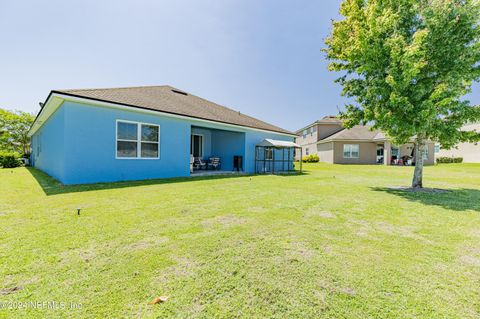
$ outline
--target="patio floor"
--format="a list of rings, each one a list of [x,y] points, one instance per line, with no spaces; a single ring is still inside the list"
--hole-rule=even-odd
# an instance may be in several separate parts
[[[245,172],[240,171],[240,172],[235,171],[217,170],[195,170],[194,172],[189,175],[192,177],[203,176],[207,176],[226,175],[245,175]]]

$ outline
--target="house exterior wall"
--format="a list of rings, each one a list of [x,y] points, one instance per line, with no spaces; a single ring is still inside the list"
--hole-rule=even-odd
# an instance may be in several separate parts
[[[459,143],[456,147],[449,150],[445,149],[440,149],[439,153],[437,153],[437,157],[462,157],[464,163],[480,163],[480,143],[474,144],[476,143]]]
[[[318,133],[318,141],[327,137],[335,133],[340,131],[343,127],[339,124],[319,124],[318,127],[317,131]]]
[[[65,174],[62,183],[67,184],[77,184],[126,180],[135,180],[156,178],[190,176],[190,133],[191,127],[189,123],[185,121],[126,110],[122,110],[70,102],[65,102],[63,106],[66,114],[66,122],[64,131],[66,144],[65,151]],[[116,120],[124,120],[155,124],[160,126],[160,145],[159,159],[116,159]]]
[[[310,129],[310,133],[309,133],[304,136],[301,131],[300,133],[301,135],[295,138],[295,142],[299,145],[301,146],[303,156],[316,153],[316,144],[318,140],[318,125],[308,128]],[[296,160],[300,160],[300,156],[299,151],[296,156]],[[312,131],[313,127],[317,128],[316,129],[315,132]],[[308,153],[307,151],[308,148]]]
[[[32,137],[33,147],[36,147],[37,134],[41,136],[42,151],[39,157],[34,159],[33,165],[65,184],[77,184],[176,177],[190,176],[190,148],[191,132],[205,135],[204,156],[213,155],[223,156],[228,159],[222,163],[222,169],[227,170],[233,168],[233,155],[244,156],[244,170],[248,173],[254,173],[254,159],[255,145],[264,139],[269,138],[293,141],[293,137],[261,131],[254,131],[246,128],[173,117],[152,113],[148,113],[126,108],[122,109],[66,101]],[[159,159],[116,159],[116,125],[117,120],[123,120],[160,125]]]
[[[463,157],[463,162],[468,163],[480,163],[480,143],[474,144],[476,143],[459,143],[456,147],[449,150],[445,149],[441,149],[437,154],[438,157]],[[463,127],[462,129],[466,131],[471,131],[475,130],[480,133],[480,122],[475,124],[470,124]]]
[[[241,156],[245,158],[245,132],[235,132],[219,130],[214,130],[216,131],[212,131],[212,155],[218,156],[222,159],[221,166],[221,170],[233,170],[233,156]],[[246,163],[242,163],[244,168]]]
[[[317,142],[333,134],[342,130],[342,126],[338,124],[327,124],[324,123],[320,124],[316,124],[310,127],[310,132],[304,136],[302,131],[300,136],[296,138],[295,142],[302,147],[302,155],[318,154],[319,156],[318,151]],[[299,155],[297,155],[296,159],[299,160]],[[313,132],[313,128],[315,128],[315,132]],[[306,153],[308,148],[308,154]]]
[[[31,157],[32,164],[36,167],[58,180],[63,180],[65,176],[65,140],[64,136],[65,122],[65,107],[60,107],[43,125],[31,138],[31,146],[32,150]]]
[[[335,141],[333,146],[334,150],[334,157],[333,159],[335,164],[376,164],[376,159],[377,143],[371,142],[343,142]],[[359,158],[343,158],[343,148],[344,144],[359,144]]]
[[[317,154],[319,157],[320,162],[333,163],[334,155],[333,157],[334,153],[333,142],[328,142],[326,143],[318,144],[317,147]]]

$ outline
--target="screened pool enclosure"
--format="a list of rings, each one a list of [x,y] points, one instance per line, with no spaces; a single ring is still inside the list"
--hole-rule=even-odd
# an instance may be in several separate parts
[[[256,145],[255,150],[255,172],[259,174],[286,174],[295,172],[294,162],[295,152],[300,152],[300,159],[302,156],[302,150],[300,146],[293,142],[269,139],[265,139]],[[300,160],[300,173],[302,170],[302,163]]]

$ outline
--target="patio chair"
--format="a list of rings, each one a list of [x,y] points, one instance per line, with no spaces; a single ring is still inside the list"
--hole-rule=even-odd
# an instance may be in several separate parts
[[[220,168],[220,158],[218,157],[213,157],[209,158],[208,168],[211,169],[216,170]]]
[[[198,157],[199,158],[195,158],[194,165],[195,168],[198,169],[206,169],[207,165],[208,164],[204,162],[203,159]]]

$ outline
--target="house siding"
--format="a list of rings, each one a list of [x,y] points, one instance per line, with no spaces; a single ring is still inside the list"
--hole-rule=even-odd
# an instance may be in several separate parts
[[[377,143],[367,142],[355,142],[333,142],[334,146],[334,163],[339,164],[376,164],[376,157]],[[359,158],[343,158],[343,148],[344,144],[359,144]]]
[[[65,174],[65,138],[64,134],[65,128],[65,109],[62,105],[43,125],[31,138],[32,155],[31,156],[32,164],[36,167],[58,180],[64,180]]]
[[[338,124],[319,124],[318,127],[317,132],[319,132],[318,136],[318,140],[321,140],[338,132],[343,129],[342,125]]]
[[[248,173],[254,173],[254,159],[255,145],[264,139],[269,138],[293,141],[293,137],[274,133],[255,131],[241,127],[235,127],[214,123],[208,123],[193,119],[174,118],[160,114],[148,114],[134,110],[105,107],[69,101],[66,101],[34,135],[32,139],[34,148],[37,134],[41,135],[44,148],[38,159],[34,159],[34,165],[65,184],[79,184],[120,181],[190,176],[190,142],[192,133],[204,134],[204,156],[214,155],[223,157],[222,170],[233,170],[233,155],[244,156],[244,170]],[[160,146],[159,159],[116,159],[116,124],[117,120],[124,120],[160,125]]]
[[[212,132],[213,137],[212,140],[213,141],[212,148],[212,154],[219,157],[224,159],[221,165],[222,170],[233,170],[233,156],[240,156],[245,157],[245,133],[241,132],[236,132],[217,130]],[[243,164],[244,168],[246,166]]]
[[[480,143],[460,143],[451,149],[440,149],[439,153],[436,153],[438,157],[463,157],[463,162],[468,163],[480,163]],[[472,124],[466,125],[461,129],[467,131],[475,131],[480,132],[480,123],[475,123],[477,124]]]
[[[190,124],[184,121],[135,112],[69,102],[65,102],[64,106],[66,114],[65,138],[67,142],[65,150],[65,175],[62,182],[66,184],[77,184],[126,180],[133,180],[153,178],[189,176],[190,151]],[[156,124],[160,126],[160,146],[159,159],[116,159],[116,120],[124,120]],[[183,134],[187,130],[189,134]]]
[[[333,142],[329,142],[325,143],[322,143],[317,145],[317,153],[319,157],[320,162],[333,163],[334,155],[334,153]]]

